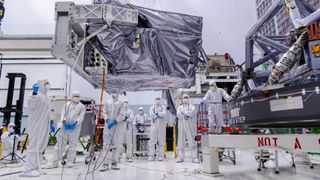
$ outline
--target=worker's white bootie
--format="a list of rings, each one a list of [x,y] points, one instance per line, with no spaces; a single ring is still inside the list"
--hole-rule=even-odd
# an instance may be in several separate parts
[[[119,170],[120,168],[118,164],[116,163],[112,163],[111,165],[111,169],[115,170]]]
[[[132,158],[128,158],[127,160],[126,158],[126,162],[131,162],[129,163],[133,162],[133,159]]]
[[[22,174],[20,174],[20,177],[38,177],[42,174],[38,171],[32,170],[30,171],[22,172]]]
[[[177,158],[176,163],[182,163],[184,160],[183,159],[178,157],[178,160]]]
[[[199,159],[197,158],[195,158],[191,161],[194,163],[200,163]]]
[[[157,160],[159,161],[163,161],[163,157],[158,157]]]
[[[154,158],[150,156],[149,156],[148,160],[150,161],[154,161]]]
[[[58,166],[59,168],[58,163],[49,163],[48,165],[43,168],[46,169],[51,169],[58,168]]]
[[[104,172],[109,170],[109,164],[103,164],[101,168],[100,167],[100,172]]]
[[[65,165],[66,168],[71,168],[76,166],[75,163],[71,163],[67,162]]]

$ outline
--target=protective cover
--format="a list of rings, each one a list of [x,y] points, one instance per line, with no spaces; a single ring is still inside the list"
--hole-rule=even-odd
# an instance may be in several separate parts
[[[112,5],[136,9],[139,14],[139,21],[137,27],[130,27],[118,25],[113,25],[99,33],[98,35],[91,39],[89,44],[97,48],[104,57],[109,62],[108,75],[106,82],[106,90],[110,92],[154,90],[161,90],[171,88],[188,88],[194,85],[195,73],[198,62],[203,61],[205,55],[202,49],[202,18],[200,17],[148,9],[132,5],[125,5],[118,2],[111,2]],[[104,25],[95,23],[88,26],[87,31],[88,35],[96,31]],[[101,87],[101,74],[92,75],[93,79],[97,86]]]

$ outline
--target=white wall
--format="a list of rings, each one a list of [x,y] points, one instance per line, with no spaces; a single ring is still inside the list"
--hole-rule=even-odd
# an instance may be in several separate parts
[[[23,73],[26,75],[27,79],[26,84],[26,88],[32,88],[32,85],[38,81],[36,80],[43,79],[49,79],[52,84],[53,89],[54,88],[64,88],[64,82],[62,81],[65,75],[63,74],[65,73],[64,66],[63,64],[58,64],[42,65],[32,64],[36,61],[21,60],[15,61],[12,60],[8,61],[3,61],[3,65],[1,74],[0,87],[1,89],[5,89],[8,88],[8,84],[9,80],[5,77],[8,73]],[[4,106],[7,96],[7,91],[5,90],[1,90],[0,93],[0,106]],[[32,91],[27,89],[24,96],[28,96]],[[55,91],[54,93],[56,93],[60,95],[63,94],[63,90],[59,91]],[[14,84],[16,84],[16,88],[19,88],[20,81],[19,81]],[[27,63],[26,64],[22,64],[20,65],[16,63],[21,63],[23,62]],[[19,92],[15,91],[15,95]],[[7,64],[5,63],[10,63],[9,62],[13,64]],[[57,62],[62,63],[59,61],[54,61]],[[27,64],[28,63],[33,63],[31,64]]]
[[[53,90],[49,92],[49,95],[56,95],[63,96],[65,95],[66,75],[66,68],[64,64],[61,64],[61,61],[52,59],[53,60],[20,60],[16,61],[12,60],[8,61],[4,60],[3,65],[0,81],[0,107],[5,106],[7,95],[7,91],[2,89],[8,88],[8,79],[5,77],[7,73],[24,73],[27,77],[26,88],[28,88],[25,93],[26,97],[31,94],[32,90],[31,89],[33,84],[37,82],[40,79],[48,79],[51,84],[52,89],[62,89],[60,90]],[[95,99],[98,104],[100,99],[101,89],[94,89],[92,85],[90,84],[80,76],[73,72],[72,77],[71,88],[71,92],[77,90],[81,92],[82,96]],[[161,92],[156,92],[149,91],[145,92],[129,92],[126,97],[121,96],[122,99],[128,99],[131,105],[145,105],[152,104],[156,96],[161,96]],[[103,102],[104,102],[111,97],[105,92]],[[58,63],[60,64],[40,64],[45,62]],[[16,83],[18,89],[19,82],[18,80]],[[9,65],[8,62],[13,63]],[[25,64],[18,64],[23,62]],[[17,94],[18,90],[14,93]]]

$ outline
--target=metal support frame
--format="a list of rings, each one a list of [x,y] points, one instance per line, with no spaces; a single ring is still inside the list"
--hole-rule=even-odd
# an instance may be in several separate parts
[[[252,37],[248,38],[247,37],[245,44],[245,54],[246,62],[245,66],[246,64],[246,69],[248,69],[252,67],[254,62],[253,57],[254,57],[253,52],[254,54],[254,41],[250,38]]]
[[[254,40],[257,44],[264,52],[264,57],[262,57],[256,61],[250,61],[250,65],[247,67],[254,68],[255,68],[264,63],[272,59],[275,64],[277,61],[275,57],[279,55],[281,53],[283,53],[289,50],[289,47],[286,46],[278,42],[279,41],[283,40],[285,38],[282,36],[278,36],[266,37],[259,34],[258,34],[252,38],[254,39]],[[253,50],[254,49],[250,50],[250,53],[253,53]],[[253,54],[251,55],[253,58]],[[272,49],[274,50],[269,50]]]
[[[9,86],[7,95],[7,99],[6,106],[2,108],[0,108],[0,111],[4,114],[3,119],[3,125],[6,126],[10,123],[11,115],[12,112],[15,112],[15,122],[14,120],[15,126],[15,132],[16,134],[20,134],[21,123],[23,112],[23,106],[25,89],[26,77],[24,74],[20,73],[8,73],[8,75],[6,76],[9,80]],[[19,96],[16,102],[16,105],[13,105],[13,97],[14,93],[15,79],[17,78],[21,78],[20,84],[19,95]]]
[[[310,5],[309,7],[304,1],[304,3],[294,0],[289,0],[291,1],[286,1],[286,5],[289,9],[289,13],[293,23],[294,27],[297,28],[304,26],[306,26],[320,18],[320,9],[319,9],[315,11],[304,18],[303,19],[302,13],[306,14],[304,13],[308,10],[310,14]]]
[[[273,39],[260,35],[256,35],[247,40],[246,43],[246,53],[247,59],[246,64],[246,68],[255,68],[264,63],[272,59],[275,64],[277,62],[276,58],[279,54],[284,53],[290,49],[286,46],[277,41],[279,41],[283,40],[283,37],[277,38],[278,37],[273,37]],[[265,55],[259,59],[255,61],[253,59],[253,47],[255,44],[259,46]]]
[[[285,4],[283,0],[278,0],[274,2],[274,3],[269,9],[267,13],[255,24],[249,32],[246,37],[246,42],[245,46],[246,50],[245,54],[246,62],[246,69],[252,68],[254,61],[253,52],[254,54],[254,41],[255,41],[254,37],[259,31],[263,26],[264,24],[268,22],[283,8]]]
[[[277,41],[284,41],[287,36],[263,36],[258,34],[259,30],[277,14],[282,8],[287,7],[291,7],[290,15],[291,19],[295,22],[295,29],[302,25],[306,25],[315,20],[319,17],[320,12],[315,12],[303,19],[299,10],[302,9],[308,9],[304,11],[312,10],[310,8],[306,7],[306,3],[299,3],[297,4],[295,0],[289,1],[281,0],[277,0],[269,9],[267,13],[257,22],[249,32],[246,38],[246,68],[254,68],[264,63],[270,59],[274,60],[276,56],[287,51],[289,48]],[[265,57],[263,57],[256,62],[254,62],[254,58],[253,56],[254,52],[253,45],[257,42],[260,46],[262,45],[280,51],[280,53],[275,52],[270,55],[267,51]],[[267,49],[262,47],[264,51]],[[303,21],[303,24],[300,23]]]
[[[269,9],[267,13],[257,22],[249,32],[246,37],[246,69],[253,69],[270,60],[277,64],[277,57],[279,54],[287,52],[290,48],[279,42],[286,40],[286,36],[276,35],[268,36],[264,36],[259,34],[259,30],[277,14],[282,8],[287,7],[289,10],[290,17],[294,24],[295,29],[299,28],[302,26],[306,26],[315,21],[320,19],[320,10],[313,11],[315,10],[305,1],[299,1],[293,0],[289,1],[281,0],[276,0],[273,4]],[[259,59],[254,60],[254,48],[255,44],[261,52],[265,55]],[[307,17],[303,18],[303,15]]]
[[[316,9],[310,4],[305,0],[298,0],[300,1],[296,1],[296,3],[299,8],[300,13],[304,16],[308,16],[308,15],[317,10],[318,9]]]
[[[290,48],[278,42],[263,36],[258,34],[254,38],[254,40],[261,44],[265,44],[263,45],[270,47],[283,53],[288,51],[289,49]]]
[[[264,37],[271,39],[275,41],[285,41],[287,38],[287,36],[283,35],[267,35]]]
[[[271,51],[268,47],[263,44],[261,44],[257,42],[256,46],[260,51],[264,53],[264,56],[267,56]],[[271,59],[274,64],[277,62],[277,59],[274,57],[272,58]],[[254,67],[256,67],[255,64]]]
[[[267,54],[263,57],[254,62],[252,66],[253,68],[257,67],[262,64],[268,61],[272,58],[273,58],[281,53],[278,51],[271,51],[271,52]]]

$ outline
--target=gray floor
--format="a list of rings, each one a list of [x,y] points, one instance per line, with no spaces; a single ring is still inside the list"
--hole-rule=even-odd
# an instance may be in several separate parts
[[[120,165],[121,170],[111,170],[102,173],[97,170],[93,177],[91,173],[86,179],[104,179],[127,180],[137,179],[142,180],[187,180],[198,179],[202,180],[217,179],[255,180],[271,179],[292,180],[296,179],[303,180],[307,180],[311,179],[316,180],[320,180],[320,165],[315,165],[314,169],[310,169],[309,166],[298,164],[296,168],[292,168],[290,164],[290,156],[284,152],[280,152],[280,174],[275,174],[273,169],[274,165],[272,162],[268,162],[265,169],[260,172],[256,172],[257,164],[254,158],[254,153],[250,150],[245,151],[237,151],[237,164],[233,165],[230,161],[226,160],[220,163],[220,171],[223,176],[217,177],[212,177],[201,173],[202,165],[192,163],[190,158],[187,157],[185,162],[180,164],[176,164],[172,154],[168,154],[168,158],[162,162],[150,162],[143,158],[137,159],[132,163],[126,163],[122,162]],[[19,171],[21,168],[22,164],[7,165],[9,167],[0,166],[0,179],[6,180],[23,179],[55,180],[57,179],[76,180],[79,180],[85,179],[87,168],[84,162],[84,157],[78,156],[77,166],[72,168],[65,168],[61,179],[62,168],[47,170],[45,170],[47,174],[37,178],[22,178],[17,174],[4,177],[1,177],[1,174]],[[313,155],[314,163],[319,162],[319,157]],[[46,152],[48,153],[47,158],[50,159],[50,154],[53,154],[51,149]]]

